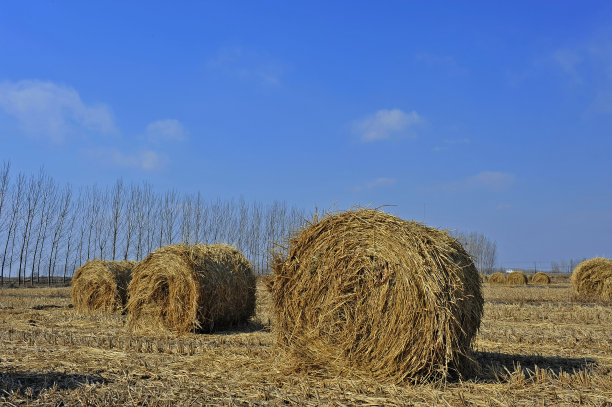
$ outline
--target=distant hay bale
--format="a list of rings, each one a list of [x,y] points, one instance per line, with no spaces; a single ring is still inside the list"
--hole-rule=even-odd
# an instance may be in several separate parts
[[[528,279],[525,273],[519,270],[515,271],[507,275],[506,282],[509,285],[527,285],[528,281]]]
[[[131,276],[132,270],[138,262],[132,261],[111,261],[93,260],[87,262],[78,269],[72,279],[71,295],[73,304],[75,311],[83,313],[102,312],[114,312],[123,310],[127,299],[127,289]]]
[[[254,313],[255,307],[255,278],[251,266],[242,253],[230,246],[223,244],[189,246],[178,244],[161,248],[150,254],[134,269],[132,281],[129,286],[128,317],[129,328],[167,329],[177,333],[196,331],[210,332],[247,322]]]
[[[551,283],[551,279],[550,278],[546,273],[542,272],[538,272],[532,277],[531,282],[533,284],[543,285],[547,285]]]
[[[470,257],[459,243],[445,232],[371,209],[358,209],[314,219],[312,223],[290,239],[288,251],[277,255],[272,266],[275,275],[269,287],[273,298],[277,344],[284,349],[294,368],[318,367],[339,374],[351,371],[393,381],[418,380],[468,373],[474,365],[469,356],[471,343],[480,325],[483,308],[480,277]]]
[[[480,279],[482,283],[487,282],[488,278],[486,274],[480,274]]]
[[[488,279],[489,284],[505,284],[506,282],[506,275],[502,273],[498,272],[491,274]]]
[[[612,260],[606,258],[598,257],[581,262],[574,270],[571,276],[571,281],[574,288],[578,295],[588,298],[604,300],[605,301],[612,299]]]

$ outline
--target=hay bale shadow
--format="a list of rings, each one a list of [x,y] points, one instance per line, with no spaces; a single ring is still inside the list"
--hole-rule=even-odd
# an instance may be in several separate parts
[[[105,379],[97,375],[77,374],[68,374],[53,371],[44,373],[34,372],[0,372],[0,400],[12,399],[16,397],[21,398],[36,399],[44,391],[53,389],[60,390],[70,390],[75,389],[81,386],[90,384],[107,383]]]
[[[520,367],[524,376],[528,379],[535,375],[536,370],[544,370],[557,375],[563,372],[570,373],[592,369],[598,366],[594,358],[570,358],[554,356],[530,355],[509,354],[496,352],[491,352],[477,351],[473,356],[480,365],[480,368],[473,379],[477,381],[486,383],[499,382],[501,377],[506,376],[508,372],[514,372]]]

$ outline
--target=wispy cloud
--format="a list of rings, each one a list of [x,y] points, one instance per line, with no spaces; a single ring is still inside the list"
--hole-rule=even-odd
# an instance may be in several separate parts
[[[429,53],[420,53],[415,56],[416,61],[426,65],[429,67],[436,67],[440,68],[446,72],[451,75],[464,75],[467,71],[464,67],[460,66],[455,57],[448,55],[444,55]]]
[[[415,136],[410,130],[423,121],[416,111],[412,111],[407,113],[399,109],[395,109],[389,110],[383,109],[363,119],[353,122],[353,131],[360,136],[361,141],[366,142],[370,142],[382,140],[398,135],[409,136]]]
[[[583,58],[577,51],[568,49],[559,49],[552,53],[551,58],[565,74],[569,75],[575,83],[582,83],[583,81],[581,76],[578,71],[578,66],[583,60]]]
[[[396,180],[397,179],[393,178],[380,177],[375,179],[368,181],[360,185],[355,186],[350,189],[354,192],[360,192],[373,189],[375,188],[390,187],[396,184]]]
[[[471,143],[471,139],[466,137],[462,138],[457,138],[447,139],[443,140],[442,144],[435,147],[434,146],[434,151],[441,151],[447,149],[452,146],[469,144]]]
[[[169,161],[167,157],[152,150],[145,150],[138,152],[127,154],[117,149],[110,149],[101,148],[97,149],[84,151],[87,155],[100,163],[107,166],[119,168],[129,168],[138,169],[144,171],[152,171],[164,169]]]
[[[487,190],[493,192],[501,192],[511,187],[515,181],[515,176],[511,173],[496,171],[483,171],[476,174],[457,181],[452,182],[434,187],[431,189],[442,191],[451,192],[471,190]]]
[[[48,139],[59,144],[68,138],[76,136],[89,135],[111,134],[116,132],[114,120],[109,108],[104,105],[93,105],[84,103],[76,90],[70,87],[48,82],[36,80],[24,80],[16,82],[6,82],[0,83],[0,109],[17,120],[19,126],[25,134],[31,137]]]
[[[497,191],[505,190],[513,184],[515,180],[514,175],[509,173],[496,171],[484,171],[472,176],[468,177],[465,183],[466,186],[470,188],[484,188]]]
[[[164,120],[159,120],[151,123],[147,126],[146,131],[148,140],[153,142],[172,141],[184,141],[187,137],[187,132],[183,125],[178,120],[172,119],[168,119]]]
[[[246,50],[240,47],[225,48],[220,51],[217,56],[208,60],[207,65],[209,69],[221,71],[226,73],[233,77],[243,80],[254,81],[261,84],[268,85],[280,85],[283,76],[285,72],[285,66],[273,58],[254,52]]]

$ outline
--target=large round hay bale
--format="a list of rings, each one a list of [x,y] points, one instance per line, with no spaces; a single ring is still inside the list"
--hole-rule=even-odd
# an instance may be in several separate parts
[[[509,274],[508,275],[506,279],[506,283],[510,285],[527,285],[528,281],[528,279],[525,273],[521,271],[514,271]]]
[[[502,273],[498,272],[491,274],[488,279],[489,284],[505,284],[506,282],[506,275]]]
[[[606,258],[598,257],[581,262],[574,270],[571,276],[571,282],[576,292],[581,296],[594,299],[609,300],[612,295],[609,291],[612,287],[612,282],[607,281],[612,279],[612,260]]]
[[[133,329],[139,328],[169,330],[178,333],[194,331],[210,332],[247,322],[254,312],[256,280],[250,264],[241,252],[230,246],[223,244],[189,246],[178,244],[161,248],[148,255],[133,271],[133,277],[129,287],[129,298],[127,309],[129,314],[128,325]]]
[[[612,277],[607,277],[604,281],[601,293],[600,298],[605,301],[612,301]]]
[[[532,284],[545,285],[547,285],[551,283],[551,279],[550,278],[546,273],[542,272],[538,272],[532,277],[531,282]]]
[[[480,278],[471,258],[457,241],[445,232],[371,209],[359,209],[326,216],[313,222],[291,238],[287,252],[276,256],[273,266],[274,275],[270,290],[273,297],[277,342],[285,351],[288,358],[296,368],[318,367],[336,373],[354,372],[392,381],[417,380],[434,377],[445,377],[450,373],[466,373],[473,367],[469,355],[471,343],[480,325],[483,308]]]
[[[72,279],[71,295],[73,304],[75,310],[82,313],[101,312],[113,312],[122,310],[126,304],[127,296],[127,289],[131,276],[132,270],[137,263],[134,261],[111,261],[93,260],[87,262],[77,270]]]

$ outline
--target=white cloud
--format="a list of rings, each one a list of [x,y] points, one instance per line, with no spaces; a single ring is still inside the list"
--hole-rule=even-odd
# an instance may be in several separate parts
[[[245,50],[239,46],[232,48],[225,48],[220,51],[217,56],[208,60],[207,63],[208,68],[224,72],[234,77],[244,80],[257,82],[266,85],[280,85],[285,71],[284,65],[269,57],[250,51]]]
[[[410,135],[409,130],[412,127],[422,122],[421,117],[414,111],[406,113],[399,109],[395,109],[389,110],[383,109],[378,111],[374,114],[361,120],[357,121],[353,124],[353,131],[358,134],[363,142],[369,142],[387,139],[394,135],[399,134]]]
[[[187,137],[187,132],[183,126],[178,120],[172,119],[167,119],[165,120],[159,120],[149,124],[146,129],[148,139],[155,142],[166,141],[184,141]]]
[[[351,189],[355,192],[361,192],[366,190],[370,190],[376,188],[385,187],[389,187],[395,185],[397,179],[393,178],[380,177],[357,186],[356,186]]]
[[[151,171],[163,169],[167,164],[169,160],[163,155],[151,150],[145,150],[129,154],[124,153],[116,149],[101,149],[90,150],[85,153],[94,158],[101,163],[112,167],[127,168],[133,168],[145,171]]]
[[[6,82],[0,83],[0,110],[15,118],[23,132],[31,137],[48,139],[54,142],[59,143],[70,137],[91,134],[111,134],[116,132],[114,121],[109,108],[103,105],[88,105],[83,102],[75,89],[50,82],[35,80],[24,80],[17,82]]]

